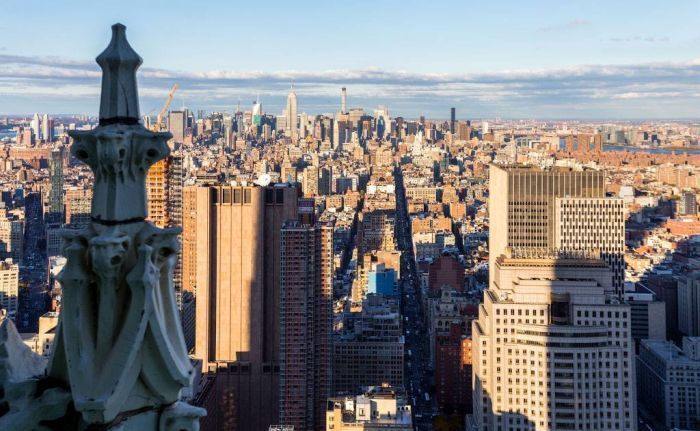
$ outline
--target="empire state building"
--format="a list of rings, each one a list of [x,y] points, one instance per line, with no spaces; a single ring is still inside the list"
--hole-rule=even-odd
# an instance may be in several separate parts
[[[298,138],[297,113],[297,98],[292,84],[290,91],[287,98],[286,108],[285,112],[286,116],[286,128],[285,135],[291,137],[292,142],[296,142]]]

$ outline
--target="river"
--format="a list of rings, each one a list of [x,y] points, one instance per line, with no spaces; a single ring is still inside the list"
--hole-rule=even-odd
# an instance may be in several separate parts
[[[677,154],[681,154],[685,153],[692,154],[700,154],[700,148],[678,148],[674,149],[664,148],[641,148],[630,146],[608,145],[604,145],[603,148],[604,151],[618,151],[641,152],[645,152],[661,154],[670,154],[674,152]]]

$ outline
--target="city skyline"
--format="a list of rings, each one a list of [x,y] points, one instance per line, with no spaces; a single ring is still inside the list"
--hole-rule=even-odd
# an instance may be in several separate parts
[[[0,115],[48,112],[53,114],[94,113],[99,71],[91,60],[100,39],[79,37],[85,34],[96,34],[117,18],[132,29],[132,40],[140,45],[146,61],[139,76],[143,114],[159,108],[173,83],[182,86],[172,106],[186,105],[192,109],[233,111],[239,101],[246,109],[259,94],[266,112],[280,115],[291,81],[295,82],[301,113],[338,112],[341,87],[348,87],[348,107],[372,108],[387,104],[391,112],[408,117],[448,118],[443,106],[456,106],[458,118],[490,118],[665,119],[698,118],[695,108],[700,94],[696,83],[700,77],[700,55],[696,48],[700,39],[691,21],[700,9],[690,2],[677,2],[673,8],[649,2],[605,5],[596,2],[563,6],[550,1],[536,1],[525,4],[467,5],[445,1],[428,11],[435,17],[425,20],[417,3],[382,2],[353,5],[313,3],[303,7],[275,2],[274,7],[249,5],[244,9],[218,2],[199,14],[187,10],[194,5],[156,2],[129,8],[122,2],[108,3],[97,14],[83,1],[74,1],[70,17],[60,5],[41,5],[32,17],[37,26],[25,26],[26,3],[8,2],[0,31],[6,36],[0,46]],[[64,29],[61,17],[74,22],[81,32]],[[348,21],[347,27],[338,29],[336,23]]]
[[[601,51],[600,59],[629,60],[628,66],[570,66],[578,31],[604,35],[599,25],[614,23],[616,35],[644,22],[657,36],[635,36],[614,43],[672,44],[677,36],[658,36],[669,22],[666,8],[621,11],[594,1],[567,7],[545,0],[529,0],[519,7],[405,3],[257,4],[239,14],[230,5],[169,2],[132,5],[141,18],[131,23],[129,1],[94,12],[79,0],[68,0],[71,16],[52,6],[36,8],[33,40],[38,53],[54,46],[50,57],[0,54],[0,116],[0,353],[0,430],[16,431],[46,427],[63,429],[249,431],[441,431],[700,430],[700,119],[622,121],[615,119],[567,121],[564,116],[609,112],[694,112],[700,62],[648,51],[643,67],[631,56]],[[523,68],[499,69],[492,62],[466,67],[455,35],[479,28],[454,23],[491,22],[494,11],[503,22],[483,44],[503,60],[511,54],[499,38],[530,31],[548,35],[528,41],[557,40],[537,68],[515,55],[507,61]],[[103,33],[82,21],[86,14],[99,23],[103,15],[142,28],[127,41],[125,24],[112,24],[111,40],[96,60],[102,73],[77,57]],[[46,105],[71,99],[74,106],[99,99],[99,112],[56,113]],[[262,72],[270,59],[260,60],[271,35],[279,35],[275,58],[288,72]],[[251,53],[232,68],[201,72],[228,55],[224,47]],[[2,115],[3,104],[22,106],[11,93],[31,101],[29,115]],[[66,29],[47,45],[42,38],[56,29],[42,21],[48,13]],[[230,17],[231,37],[207,42],[221,30],[220,17]],[[214,30],[192,44],[185,24]],[[382,63],[364,67],[380,55],[407,68],[398,72]],[[35,50],[22,44],[24,28],[12,37],[14,49]],[[491,112],[498,109],[529,114],[522,120]],[[367,31],[381,17],[390,19],[367,39]],[[90,38],[73,41],[73,27]],[[317,34],[315,46],[307,43],[309,30]],[[323,38],[323,29],[334,26],[338,32]],[[5,15],[16,31],[18,15]],[[676,15],[694,8],[672,7]]]

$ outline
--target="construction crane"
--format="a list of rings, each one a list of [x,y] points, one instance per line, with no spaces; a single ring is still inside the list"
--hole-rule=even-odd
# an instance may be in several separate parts
[[[151,125],[151,131],[160,131],[162,128],[162,122],[163,118],[169,107],[174,97],[175,93],[179,87],[178,84],[175,84],[170,91],[167,99],[163,107],[158,115],[155,123]]]

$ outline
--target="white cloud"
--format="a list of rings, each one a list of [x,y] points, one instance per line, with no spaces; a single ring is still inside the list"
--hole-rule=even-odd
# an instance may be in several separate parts
[[[181,86],[178,97],[183,97],[189,105],[205,108],[216,105],[236,106],[238,99],[247,100],[259,92],[269,108],[281,107],[291,81],[295,83],[301,103],[306,102],[310,107],[326,107],[338,98],[340,86],[347,86],[353,102],[359,105],[381,102],[411,110],[416,106],[432,106],[436,110],[453,103],[481,110],[490,110],[506,117],[511,112],[530,112],[534,115],[546,107],[571,113],[572,107],[581,112],[599,110],[613,116],[616,108],[626,115],[649,110],[641,104],[671,98],[678,103],[678,114],[689,113],[691,103],[696,106],[700,87],[700,58],[685,62],[620,65],[591,65],[554,69],[518,69],[476,73],[418,73],[401,70],[395,71],[372,67],[354,69],[251,71],[214,70],[189,72],[143,67],[138,74],[143,108],[159,106],[173,82]],[[0,113],[39,111],[45,97],[57,103],[62,98],[73,102],[64,106],[93,107],[99,90],[100,69],[95,63],[48,58],[0,55]],[[671,114],[666,105],[663,112]]]

